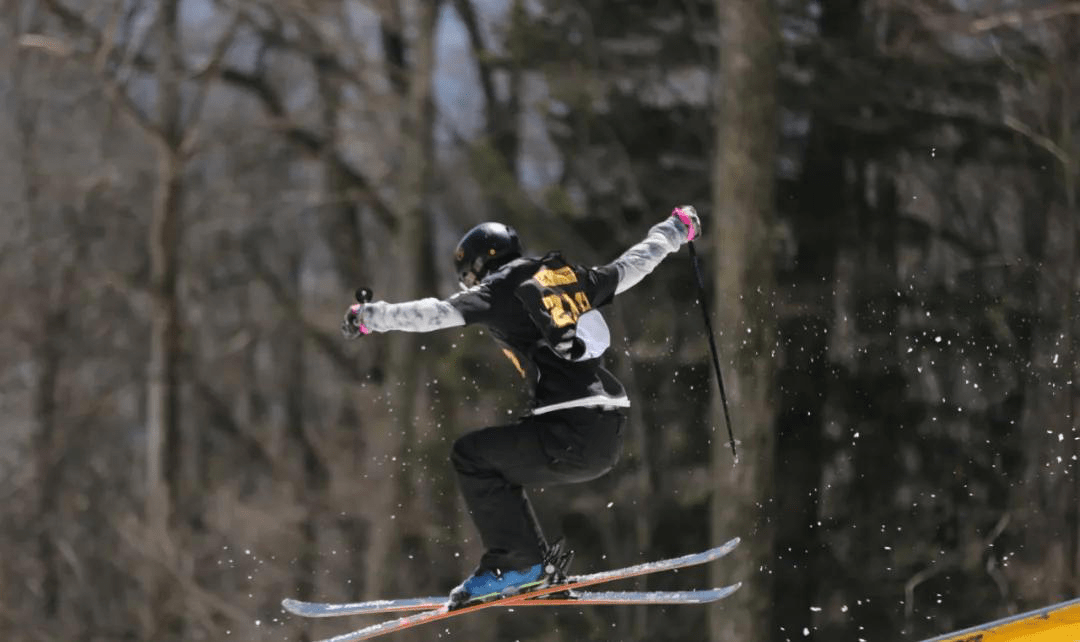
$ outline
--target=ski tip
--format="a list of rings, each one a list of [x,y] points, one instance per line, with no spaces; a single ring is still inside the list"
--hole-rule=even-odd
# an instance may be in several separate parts
[[[281,605],[284,610],[295,615],[306,617],[318,616],[318,613],[312,611],[313,604],[308,602],[303,601],[290,598],[286,598],[281,601]]]
[[[742,585],[741,581],[726,586],[700,591],[703,597],[700,603],[712,603],[724,599],[737,591]]]
[[[729,585],[701,591],[703,598],[700,603],[712,603],[723,599],[734,593],[741,588],[743,582],[739,581]]]
[[[739,536],[734,537],[715,549],[713,549],[722,555],[732,551],[739,545],[742,539]]]

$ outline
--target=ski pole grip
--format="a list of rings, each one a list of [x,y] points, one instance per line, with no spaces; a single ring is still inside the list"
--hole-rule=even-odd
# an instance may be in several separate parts
[[[371,289],[366,287],[360,287],[355,292],[355,297],[358,303],[362,305],[371,301],[373,297],[373,293]],[[362,334],[370,334],[371,330],[366,327],[360,319],[358,319],[358,328]]]
[[[677,217],[688,229],[688,241],[693,241],[696,235],[696,230],[692,219],[679,207],[675,207],[672,213],[672,215]]]

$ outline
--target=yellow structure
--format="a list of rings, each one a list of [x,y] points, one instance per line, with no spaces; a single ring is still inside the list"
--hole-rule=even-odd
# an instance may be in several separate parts
[[[924,641],[925,642],[1002,642],[1006,641],[1029,642],[1080,642],[1080,598],[1048,607],[1031,611]]]

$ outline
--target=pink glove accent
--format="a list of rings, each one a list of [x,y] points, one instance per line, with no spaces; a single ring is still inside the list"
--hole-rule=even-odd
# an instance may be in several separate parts
[[[362,307],[362,304],[359,303],[351,305],[350,312],[356,316],[357,320],[357,324],[358,328],[361,333],[366,335],[371,333],[371,330],[364,325],[359,319],[360,311]]]
[[[672,215],[677,216],[689,229],[688,236],[688,240],[691,241],[695,238],[696,230],[690,217],[683,212],[681,208],[676,207],[673,211]]]

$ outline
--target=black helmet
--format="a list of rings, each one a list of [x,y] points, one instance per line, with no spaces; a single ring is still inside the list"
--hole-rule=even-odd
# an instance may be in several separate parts
[[[493,271],[522,255],[522,248],[516,232],[511,226],[495,222],[487,222],[478,225],[465,234],[459,242],[455,251],[455,265],[459,281],[463,287],[470,287]]]

